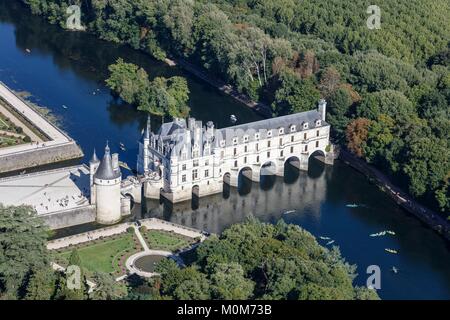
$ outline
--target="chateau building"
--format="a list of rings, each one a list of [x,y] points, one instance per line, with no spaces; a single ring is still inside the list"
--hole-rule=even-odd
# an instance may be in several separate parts
[[[320,100],[316,110],[298,113],[220,129],[215,128],[212,122],[208,122],[203,127],[202,122],[192,118],[186,119],[176,119],[172,122],[163,124],[156,135],[152,133],[149,119],[139,146],[137,169],[143,184],[145,197],[159,199],[160,195],[175,203],[220,192],[222,192],[224,182],[236,187],[240,176],[244,176],[254,181],[259,181],[265,175],[283,175],[285,163],[289,162],[302,170],[307,170],[309,157],[319,155],[319,159],[329,164],[333,164],[333,151],[329,140],[330,126],[326,121],[326,100]]]

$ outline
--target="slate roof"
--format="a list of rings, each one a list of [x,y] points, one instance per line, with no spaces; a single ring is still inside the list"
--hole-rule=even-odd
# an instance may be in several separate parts
[[[112,159],[110,153],[110,149],[108,145],[107,145],[105,149],[105,153],[103,158],[94,176],[95,178],[103,180],[113,180],[118,178],[122,175],[121,174],[120,170],[114,171],[113,168],[112,163]]]

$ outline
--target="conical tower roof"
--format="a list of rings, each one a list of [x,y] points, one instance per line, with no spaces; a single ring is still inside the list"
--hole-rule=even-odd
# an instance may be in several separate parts
[[[93,153],[93,154],[90,160],[90,163],[96,163],[100,162],[100,161],[97,156],[96,153],[95,147]]]
[[[113,170],[111,154],[110,153],[110,149],[108,145],[108,143],[105,148],[105,153],[103,158],[95,174],[95,178],[101,179],[104,180],[113,180],[119,178],[121,175],[120,170],[115,171]]]

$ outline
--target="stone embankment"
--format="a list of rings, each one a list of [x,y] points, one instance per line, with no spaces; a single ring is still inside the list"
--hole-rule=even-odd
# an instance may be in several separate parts
[[[366,162],[347,151],[343,149],[339,151],[339,158],[346,163],[365,175],[391,197],[396,203],[419,219],[434,230],[444,237],[445,239],[450,240],[450,222],[439,214],[420,204],[412,198],[412,197],[390,182],[390,179],[384,174]]]
[[[0,148],[0,173],[4,173],[14,171],[75,159],[83,157],[83,153],[75,141],[61,130],[46,119],[37,111],[0,81],[0,98],[2,101],[1,112],[5,113],[16,125],[22,127],[25,133],[30,136],[33,142],[5,148]],[[41,139],[41,134],[46,139]],[[35,133],[40,132],[39,136]]]

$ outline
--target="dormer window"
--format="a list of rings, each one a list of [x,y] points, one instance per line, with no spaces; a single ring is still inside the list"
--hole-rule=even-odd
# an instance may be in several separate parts
[[[295,132],[296,130],[296,126],[295,125],[291,125],[290,130],[291,132]]]
[[[309,127],[309,126],[308,122],[304,122],[303,125],[303,129],[308,129]]]
[[[318,119],[315,121],[315,126],[318,127],[316,126],[321,126],[321,121],[322,120]]]
[[[238,140],[235,136],[233,139],[233,144],[235,144],[236,145],[238,141]]]
[[[223,147],[225,147],[225,140],[221,140],[220,142],[220,146]]]
[[[285,134],[284,133],[284,128],[279,128],[279,135]]]
[[[260,134],[259,133],[255,133],[255,139],[258,140],[259,140],[260,136]]]
[[[244,142],[248,142],[248,138],[250,138],[248,136],[244,136],[243,139]]]
[[[267,137],[271,137],[272,136],[272,132],[270,129],[267,133]]]

